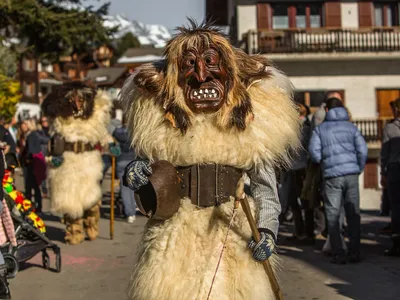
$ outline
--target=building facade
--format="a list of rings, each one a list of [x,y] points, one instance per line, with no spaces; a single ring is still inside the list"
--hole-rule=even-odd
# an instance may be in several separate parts
[[[361,183],[362,187],[375,189],[379,187],[379,157],[381,134],[384,124],[392,117],[389,102],[400,96],[400,1],[300,1],[296,0],[286,1],[224,0],[220,2],[225,7],[217,10],[212,6],[212,1],[208,1],[206,6],[209,19],[218,20],[218,25],[230,25],[230,36],[235,44],[251,54],[262,54],[269,58],[289,76],[296,89],[296,101],[307,104],[314,109],[320,105],[327,90],[341,91],[346,105],[351,112],[353,121],[361,130],[369,145],[369,159]],[[213,17],[213,10],[219,15]]]
[[[40,104],[46,96],[50,93],[53,86],[61,84],[64,82],[74,80],[84,80],[91,69],[107,67],[111,67],[111,60],[113,56],[113,47],[106,45],[102,46],[80,55],[75,54],[70,56],[66,56],[60,57],[59,61],[55,63],[47,63],[36,58],[28,53],[21,56],[19,64],[19,72],[18,76],[20,81],[22,96],[21,102],[36,104]]]

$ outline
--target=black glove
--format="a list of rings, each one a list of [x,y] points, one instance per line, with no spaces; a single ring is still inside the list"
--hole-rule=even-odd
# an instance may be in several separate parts
[[[143,186],[149,183],[148,176],[152,175],[152,170],[149,162],[142,160],[135,160],[128,164],[126,168],[125,167],[125,172],[123,178],[123,184],[136,192]]]
[[[259,242],[257,243],[254,239],[254,237],[252,237],[248,244],[248,248],[249,248],[253,250],[253,258],[256,260],[261,262],[266,260],[273,254],[275,247],[275,241],[273,235],[267,232],[268,230],[263,231],[263,229],[259,229],[261,238]]]

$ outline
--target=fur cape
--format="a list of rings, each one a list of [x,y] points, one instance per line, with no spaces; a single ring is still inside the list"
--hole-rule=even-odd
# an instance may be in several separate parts
[[[122,92],[132,136],[132,143],[138,154],[153,161],[166,160],[175,165],[181,166],[206,163],[217,163],[248,169],[265,164],[275,166],[280,163],[288,163],[289,153],[298,146],[299,118],[291,98],[292,94],[291,85],[287,78],[273,67],[268,67],[268,77],[252,83],[247,90],[250,96],[254,118],[243,131],[236,128],[224,129],[219,126],[214,115],[197,114],[193,116],[191,125],[184,135],[167,120],[162,106],[150,96],[134,86],[134,78],[129,78]],[[182,199],[179,211],[170,219],[160,223],[150,220],[145,230],[138,254],[138,260],[131,277],[130,290],[131,300],[206,299],[233,209],[233,201],[220,206],[200,209],[190,203],[189,199]],[[246,217],[239,208],[214,285],[211,299],[225,300],[238,299],[248,300],[275,299],[262,265],[254,260],[246,246],[251,234]]]
[[[68,214],[73,219],[82,217],[85,210],[89,209],[95,205],[101,198],[102,194],[100,182],[102,178],[103,165],[100,152],[96,150],[77,154],[72,152],[65,152],[63,155],[64,160],[61,166],[55,168],[50,166],[49,170],[51,209],[52,213],[58,215]],[[95,98],[94,111],[90,118],[84,119],[71,117],[65,118],[59,117],[54,120],[53,127],[53,131],[62,135],[67,142],[75,142],[80,141],[94,145],[98,143],[104,144],[109,141],[109,137],[107,128],[110,118],[111,101],[105,93],[99,91]]]

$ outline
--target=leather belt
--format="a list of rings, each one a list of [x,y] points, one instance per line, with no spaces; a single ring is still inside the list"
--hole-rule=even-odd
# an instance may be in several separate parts
[[[215,164],[198,164],[193,166],[183,167],[177,167],[178,174],[181,180],[181,193],[182,197],[189,197],[193,204],[202,207],[207,207],[221,204],[230,200],[230,196],[234,196],[238,182],[242,175],[242,170],[230,166]]]
[[[73,143],[69,142],[67,142],[66,141],[64,150],[67,151],[71,151],[75,153],[82,153],[86,151],[91,151],[95,150],[95,147],[88,143],[85,143],[81,141],[78,141]]]

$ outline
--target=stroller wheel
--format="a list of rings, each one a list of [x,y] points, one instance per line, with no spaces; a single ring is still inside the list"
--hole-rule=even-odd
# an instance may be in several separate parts
[[[18,272],[19,270],[19,264],[16,258],[11,254],[5,254],[3,255],[7,271],[7,278],[14,278]]]
[[[50,259],[48,253],[44,250],[42,253],[42,258],[43,268],[45,269],[49,269],[50,267]]]

